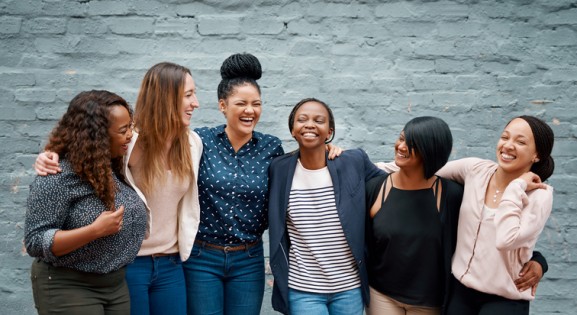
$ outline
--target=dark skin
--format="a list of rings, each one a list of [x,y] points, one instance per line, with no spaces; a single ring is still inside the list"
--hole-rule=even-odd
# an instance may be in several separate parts
[[[541,265],[537,262],[531,260],[524,265],[519,275],[521,277],[514,281],[519,291],[523,291],[531,288],[531,295],[535,296],[538,285],[543,275],[543,271]]]

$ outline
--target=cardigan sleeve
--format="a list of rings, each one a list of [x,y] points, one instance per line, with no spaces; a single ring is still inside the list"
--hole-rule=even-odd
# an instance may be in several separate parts
[[[496,237],[496,247],[500,250],[511,250],[519,248],[533,248],[551,212],[553,199],[553,192],[550,186],[545,189],[537,189],[526,194],[525,190],[527,184],[521,179],[516,179],[509,184],[505,190],[497,211],[495,215]]]
[[[477,158],[464,158],[447,162],[436,174],[441,177],[452,180],[458,183],[463,184],[468,173],[477,165],[485,161]]]

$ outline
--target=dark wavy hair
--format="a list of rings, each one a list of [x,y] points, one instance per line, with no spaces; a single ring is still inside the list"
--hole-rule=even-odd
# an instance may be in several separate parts
[[[543,181],[547,180],[554,172],[555,164],[551,154],[554,143],[554,133],[549,125],[537,117],[526,115],[522,115],[513,119],[519,118],[525,120],[530,127],[533,134],[533,136],[539,161],[534,163],[531,167],[530,171],[538,175],[541,179]],[[512,121],[511,119],[507,125]]]
[[[122,157],[112,159],[110,149],[110,138],[108,133],[110,114],[110,108],[114,106],[122,106],[127,109],[132,120],[132,112],[127,102],[121,97],[111,92],[102,90],[83,91],[72,99],[66,112],[52,131],[45,149],[56,153],[70,163],[74,171],[80,178],[89,182],[98,197],[105,205],[107,209],[113,210],[116,188],[112,174],[114,172],[121,177]]]
[[[227,98],[233,92],[235,87],[249,84],[253,86],[257,89],[259,94],[261,93],[260,87],[256,81],[262,77],[262,69],[258,58],[251,54],[247,53],[238,53],[232,55],[225,59],[220,69],[221,77],[222,79],[218,85],[217,94],[219,100]]]
[[[414,151],[421,156],[423,162],[425,179],[429,179],[442,167],[446,164],[451,153],[453,141],[452,134],[449,127],[446,122],[439,118],[430,116],[423,116],[421,117],[416,117],[407,122],[403,129],[405,137],[405,142],[411,154]]]
[[[308,102],[315,102],[320,104],[325,107],[329,115],[329,128],[332,132],[330,139],[324,141],[326,144],[330,143],[334,139],[335,133],[335,121],[333,113],[330,107],[326,103],[315,98],[305,98],[298,102],[292,109],[288,119],[289,130],[291,134],[293,129],[295,116],[298,109],[304,104]]]

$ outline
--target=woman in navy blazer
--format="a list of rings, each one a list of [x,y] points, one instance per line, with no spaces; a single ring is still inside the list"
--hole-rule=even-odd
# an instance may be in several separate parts
[[[289,130],[299,144],[299,150],[280,156],[273,161],[269,169],[269,222],[271,266],[274,277],[272,304],[274,309],[285,314],[301,314],[305,309],[307,314],[312,315],[318,311],[333,314],[362,314],[364,305],[368,302],[368,278],[364,259],[365,239],[365,181],[384,173],[371,162],[365,152],[360,149],[344,151],[336,160],[327,160],[325,146],[334,136],[334,119],[330,108],[324,103],[316,99],[304,99],[294,107],[289,117]],[[331,273],[334,268],[338,269],[337,274]],[[348,273],[351,277],[343,277]]]

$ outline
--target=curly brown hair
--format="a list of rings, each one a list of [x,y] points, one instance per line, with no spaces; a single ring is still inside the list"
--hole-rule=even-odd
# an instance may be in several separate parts
[[[108,133],[110,113],[110,108],[114,106],[122,106],[127,109],[132,120],[132,112],[127,102],[121,97],[111,92],[102,90],[83,91],[72,99],[66,112],[52,131],[45,149],[56,153],[70,163],[75,173],[84,180],[88,181],[107,208],[114,211],[114,204],[116,188],[113,178],[113,172],[122,178],[121,174],[122,164],[122,157],[111,159],[110,146],[110,137]]]

